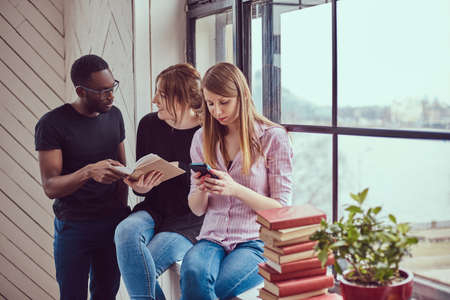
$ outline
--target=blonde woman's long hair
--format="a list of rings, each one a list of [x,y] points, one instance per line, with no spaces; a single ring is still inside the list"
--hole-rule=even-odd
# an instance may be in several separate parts
[[[256,135],[256,123],[266,124],[270,126],[280,126],[257,112],[245,77],[241,71],[233,64],[223,62],[215,65],[208,69],[203,78],[201,87],[211,92],[224,97],[237,97],[239,109],[239,114],[238,118],[240,123],[239,129],[240,147],[242,153],[243,165],[242,170],[243,174],[248,174],[252,165],[260,154],[263,156],[262,147],[260,142]],[[209,112],[204,98],[202,104],[204,116],[203,125],[204,130],[203,149],[205,162],[213,167],[217,167],[217,145],[219,144],[226,166],[232,160],[227,154],[225,142],[225,137],[227,133],[227,127],[220,124]]]
[[[176,64],[169,67],[162,71],[156,78],[156,84],[159,80],[160,91],[166,95],[162,98],[168,111],[174,118],[175,123],[182,118],[187,108],[192,108],[198,117],[201,112],[202,104],[201,81],[200,73],[191,65],[186,63]],[[181,106],[183,111],[182,115],[178,116],[175,107],[177,104]]]

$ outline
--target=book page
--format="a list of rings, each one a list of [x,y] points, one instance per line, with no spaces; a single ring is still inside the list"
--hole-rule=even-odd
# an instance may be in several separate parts
[[[163,182],[186,172],[184,170],[178,167],[178,162],[169,162],[163,159],[156,155],[154,157],[148,160],[141,162],[139,166],[138,165],[129,177],[133,180],[137,180],[140,176],[148,173],[155,170],[161,172],[162,174],[161,182]]]
[[[144,164],[151,163],[159,159],[162,159],[156,154],[151,153],[142,157],[136,162],[135,167],[136,168]]]
[[[135,168],[120,166],[113,166],[114,169],[124,174],[129,175],[130,180],[138,180],[140,176],[144,175],[150,172],[155,170],[161,172],[162,174],[161,182],[163,182],[179,175],[185,173],[185,170],[181,169],[177,161],[169,162],[163,159],[159,156],[151,153],[144,156],[136,162],[136,166]]]
[[[125,166],[112,166],[114,169],[118,171],[127,175],[133,174],[132,173],[133,171],[134,170],[129,167]]]

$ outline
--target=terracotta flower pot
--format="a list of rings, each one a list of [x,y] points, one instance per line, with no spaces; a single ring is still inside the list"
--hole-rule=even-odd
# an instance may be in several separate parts
[[[342,276],[340,280],[340,286],[341,290],[344,300],[406,300],[410,299],[412,294],[413,280],[413,275],[411,272],[401,269],[400,273],[404,280],[400,282],[395,283],[391,285],[383,286],[364,286],[356,284],[346,280]]]

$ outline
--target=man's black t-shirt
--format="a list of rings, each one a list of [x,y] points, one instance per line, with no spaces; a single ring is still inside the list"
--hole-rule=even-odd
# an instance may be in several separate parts
[[[174,129],[165,122],[157,117],[157,113],[150,113],[142,118],[139,124],[137,135],[136,156],[136,160],[147,154],[152,153],[156,154],[168,161],[178,161],[181,168],[185,169],[186,173],[164,182],[157,186],[145,195],[145,200],[135,206],[134,211],[144,210],[150,213],[156,224],[156,232],[166,231],[179,233],[194,242],[203,222],[203,217],[197,217],[191,211],[188,205],[188,195],[190,187],[190,171],[188,166],[191,161],[190,156],[190,147],[194,133],[200,128],[199,126],[189,129]]]
[[[118,160],[118,146],[125,138],[124,124],[121,113],[114,105],[110,110],[95,117],[87,117],[80,114],[69,104],[65,104],[45,114],[38,122],[35,129],[35,147],[37,151],[44,150],[61,149],[63,158],[62,175],[70,174],[89,164],[108,159]],[[61,220],[92,220],[124,215],[125,208],[116,195],[117,183],[109,184],[103,184],[90,179],[74,193],[67,196],[55,199],[53,207],[56,217]]]

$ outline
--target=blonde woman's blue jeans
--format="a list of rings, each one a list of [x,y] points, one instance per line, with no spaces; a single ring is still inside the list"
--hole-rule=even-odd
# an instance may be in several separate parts
[[[258,264],[264,261],[263,252],[263,242],[259,240],[255,240],[241,243],[237,245],[235,249],[228,254],[223,247],[213,242],[206,240],[201,240],[185,254],[181,268],[181,280],[182,300],[196,300],[200,299],[204,300],[221,298],[221,300],[230,299],[261,283],[263,279],[258,273]]]

